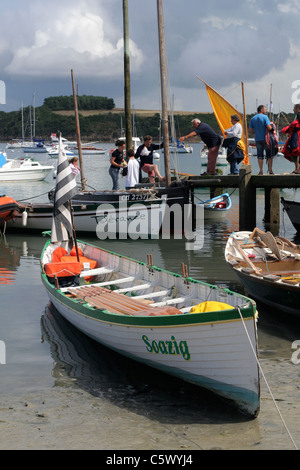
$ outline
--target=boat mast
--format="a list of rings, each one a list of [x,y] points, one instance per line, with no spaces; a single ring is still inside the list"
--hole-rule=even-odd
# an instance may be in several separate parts
[[[272,84],[271,82],[270,88],[270,92],[269,107],[269,119],[271,122],[272,118]]]
[[[82,156],[81,141],[80,131],[79,120],[78,108],[76,91],[75,86],[74,76],[73,69],[71,71],[72,85],[73,89],[74,105],[75,117],[76,123],[77,141],[78,151],[80,164],[81,184],[81,188],[83,191],[85,190],[86,180],[84,175],[83,162]]]
[[[129,31],[128,8],[128,0],[123,0],[123,24],[124,46],[124,99],[125,121],[125,127],[126,147],[126,151],[132,148],[132,135],[131,114],[130,97],[131,99],[130,82],[130,61],[129,38]]]
[[[25,139],[24,124],[24,114],[23,103],[22,101],[21,108],[21,112],[22,128],[22,141],[24,144]]]
[[[245,137],[245,162],[248,166],[249,162],[249,156],[248,137],[248,130],[247,119],[245,103],[244,87],[244,83],[242,82],[241,81],[242,92],[243,110],[244,129]]]
[[[159,49],[160,63],[161,94],[162,102],[162,130],[164,145],[164,161],[165,167],[166,187],[170,186],[171,181],[170,174],[170,163],[169,140],[168,117],[167,105],[166,78],[165,56],[164,37],[163,15],[162,6],[162,0],[157,0],[158,26]]]
[[[35,113],[35,92],[33,95],[33,136],[35,139],[36,135],[36,130],[35,126],[36,122]]]

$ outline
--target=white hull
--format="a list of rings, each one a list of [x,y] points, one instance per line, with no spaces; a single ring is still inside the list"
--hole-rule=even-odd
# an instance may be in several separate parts
[[[11,142],[13,143],[8,143],[6,146],[7,149],[18,149],[22,148],[22,142]]]
[[[23,147],[23,152],[26,153],[47,153],[48,151],[49,150],[45,147]]]
[[[223,150],[220,150],[218,155],[216,165],[217,167],[222,166],[228,166],[229,164],[227,160],[227,154],[225,149],[221,149]],[[201,165],[207,165],[208,158],[207,155],[207,150],[203,151],[200,151],[201,163]]]
[[[48,154],[50,158],[58,158],[58,151],[49,151]],[[66,156],[70,157],[74,156],[74,153],[72,151],[64,150],[64,151],[66,155]]]
[[[1,157],[5,163],[0,167],[0,181],[8,182],[13,181],[40,181],[46,178],[49,173],[53,170],[53,166],[49,166],[41,165],[40,163],[30,159],[30,158],[18,160],[14,160],[8,159],[7,161],[6,154],[1,153]]]
[[[257,394],[258,383],[254,380],[249,380],[249,376],[255,376],[257,372],[257,364],[249,359],[253,353],[250,345],[245,339],[245,331],[241,322],[225,323],[210,323],[188,327],[167,328],[161,327],[138,328],[103,322],[84,317],[69,309],[50,295],[50,299],[62,316],[85,334],[96,341],[126,356],[178,377],[219,394],[225,398],[232,399],[233,394],[240,401],[245,393],[249,396]],[[190,360],[185,360],[181,354],[171,356],[150,350],[154,340],[157,345],[162,344],[174,337],[179,342],[188,342]],[[247,331],[253,344],[256,344],[256,332],[253,320],[245,321]]]
[[[138,137],[132,137],[132,143],[135,154],[138,148],[142,143],[141,139]],[[117,140],[121,140],[126,142],[126,138],[125,137],[121,137]]]
[[[199,206],[204,206],[204,218],[212,222],[222,221],[227,217],[228,211],[231,207],[231,201],[230,197],[228,193],[223,194],[215,197],[206,201],[198,203]]]
[[[135,203],[133,205],[115,206],[108,204],[97,204],[86,206],[73,204],[74,212],[74,222],[76,231],[83,232],[97,233],[98,237],[102,239],[107,238],[114,238],[116,234],[121,234],[126,235],[130,238],[134,238],[135,232],[138,238],[158,238],[160,232],[165,211],[166,204],[165,200],[161,201],[155,199],[155,202]],[[48,208],[36,210],[27,209],[27,217],[20,213],[6,224],[8,228],[45,231],[52,229],[52,206],[49,204]]]
[[[53,168],[49,169],[41,170],[34,170],[30,169],[26,170],[9,170],[5,171],[0,169],[0,181],[4,182],[17,181],[39,181],[44,180],[47,176],[52,170]]]
[[[102,155],[106,153],[106,150],[102,149],[95,149],[91,150],[87,149],[82,149],[82,155]],[[79,153],[78,149],[74,149],[73,152],[76,155],[80,154]]]
[[[189,146],[175,147],[170,145],[169,147],[169,151],[170,153],[185,154],[189,154],[193,153],[193,147]],[[162,151],[163,152],[164,152],[163,148]]]
[[[100,279],[86,286],[67,287],[56,290],[43,276],[43,281],[50,299],[60,314],[81,331],[98,342],[126,356],[214,392],[223,398],[232,399],[241,411],[255,417],[259,408],[259,377],[256,353],[256,321],[253,317],[255,307],[249,299],[222,289],[213,289],[207,284],[184,278],[170,272],[108,252],[80,242],[85,257],[98,261]],[[91,309],[93,290],[115,285],[115,290],[109,294],[109,299],[113,295],[118,297],[117,303],[127,305],[127,301],[149,300],[150,304],[144,306],[141,313],[127,314],[109,313],[110,307]],[[229,303],[236,309],[202,313],[190,313],[191,307],[207,300],[208,296],[213,301]],[[178,314],[170,315],[147,316],[145,312],[148,308],[166,308],[165,305],[177,307]],[[78,304],[74,296],[84,288],[84,300],[89,304]],[[80,276],[97,275],[97,269],[88,272],[83,271]],[[48,262],[47,249],[42,256],[43,264]],[[237,312],[237,306],[244,317],[243,323]],[[135,296],[131,298],[129,292],[135,292]],[[98,290],[96,297],[99,303]]]
[[[227,211],[217,211],[213,209],[205,209],[204,212],[204,216],[205,220],[208,220],[212,222],[222,221],[225,220],[228,214]]]

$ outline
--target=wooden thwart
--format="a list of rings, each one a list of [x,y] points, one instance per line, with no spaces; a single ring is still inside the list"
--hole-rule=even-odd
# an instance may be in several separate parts
[[[149,305],[153,301],[140,298],[136,300],[121,293],[117,293],[106,288],[90,285],[92,286],[84,286],[80,288],[70,289],[69,290],[73,297],[79,298],[83,300],[96,308],[105,309],[112,313],[115,313],[129,315],[168,315],[181,313],[177,308],[169,306],[158,308]]]

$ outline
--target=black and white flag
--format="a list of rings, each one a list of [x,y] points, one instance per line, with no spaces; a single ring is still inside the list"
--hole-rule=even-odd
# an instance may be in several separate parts
[[[54,200],[54,204],[52,224],[51,243],[64,242],[69,242],[72,238],[73,232],[71,210],[70,202],[72,198],[77,192],[77,188],[76,181],[73,174],[62,143],[61,136],[59,138],[59,151],[57,169],[56,184]]]

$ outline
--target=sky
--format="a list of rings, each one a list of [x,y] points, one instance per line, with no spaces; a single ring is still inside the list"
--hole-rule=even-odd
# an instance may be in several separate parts
[[[162,0],[167,69],[168,106],[176,111],[212,112],[203,83],[196,77],[200,77],[242,112],[243,108],[241,82],[244,86],[246,113],[254,113],[258,105],[263,104],[269,106],[271,94],[274,114],[280,111],[292,112],[293,102],[300,101],[300,39],[299,28],[300,0],[243,0],[239,2],[230,0]],[[1,0],[0,57],[0,78],[5,86],[5,103],[0,104],[0,110],[9,112],[31,104],[41,105],[47,96],[72,95],[71,69],[73,69],[78,94],[105,96],[114,99],[116,107],[124,108],[123,10],[123,0],[27,0]],[[130,49],[131,105],[133,109],[160,109],[161,105],[157,16],[157,0],[128,0]],[[2,85],[0,92],[0,101],[4,102]]]

